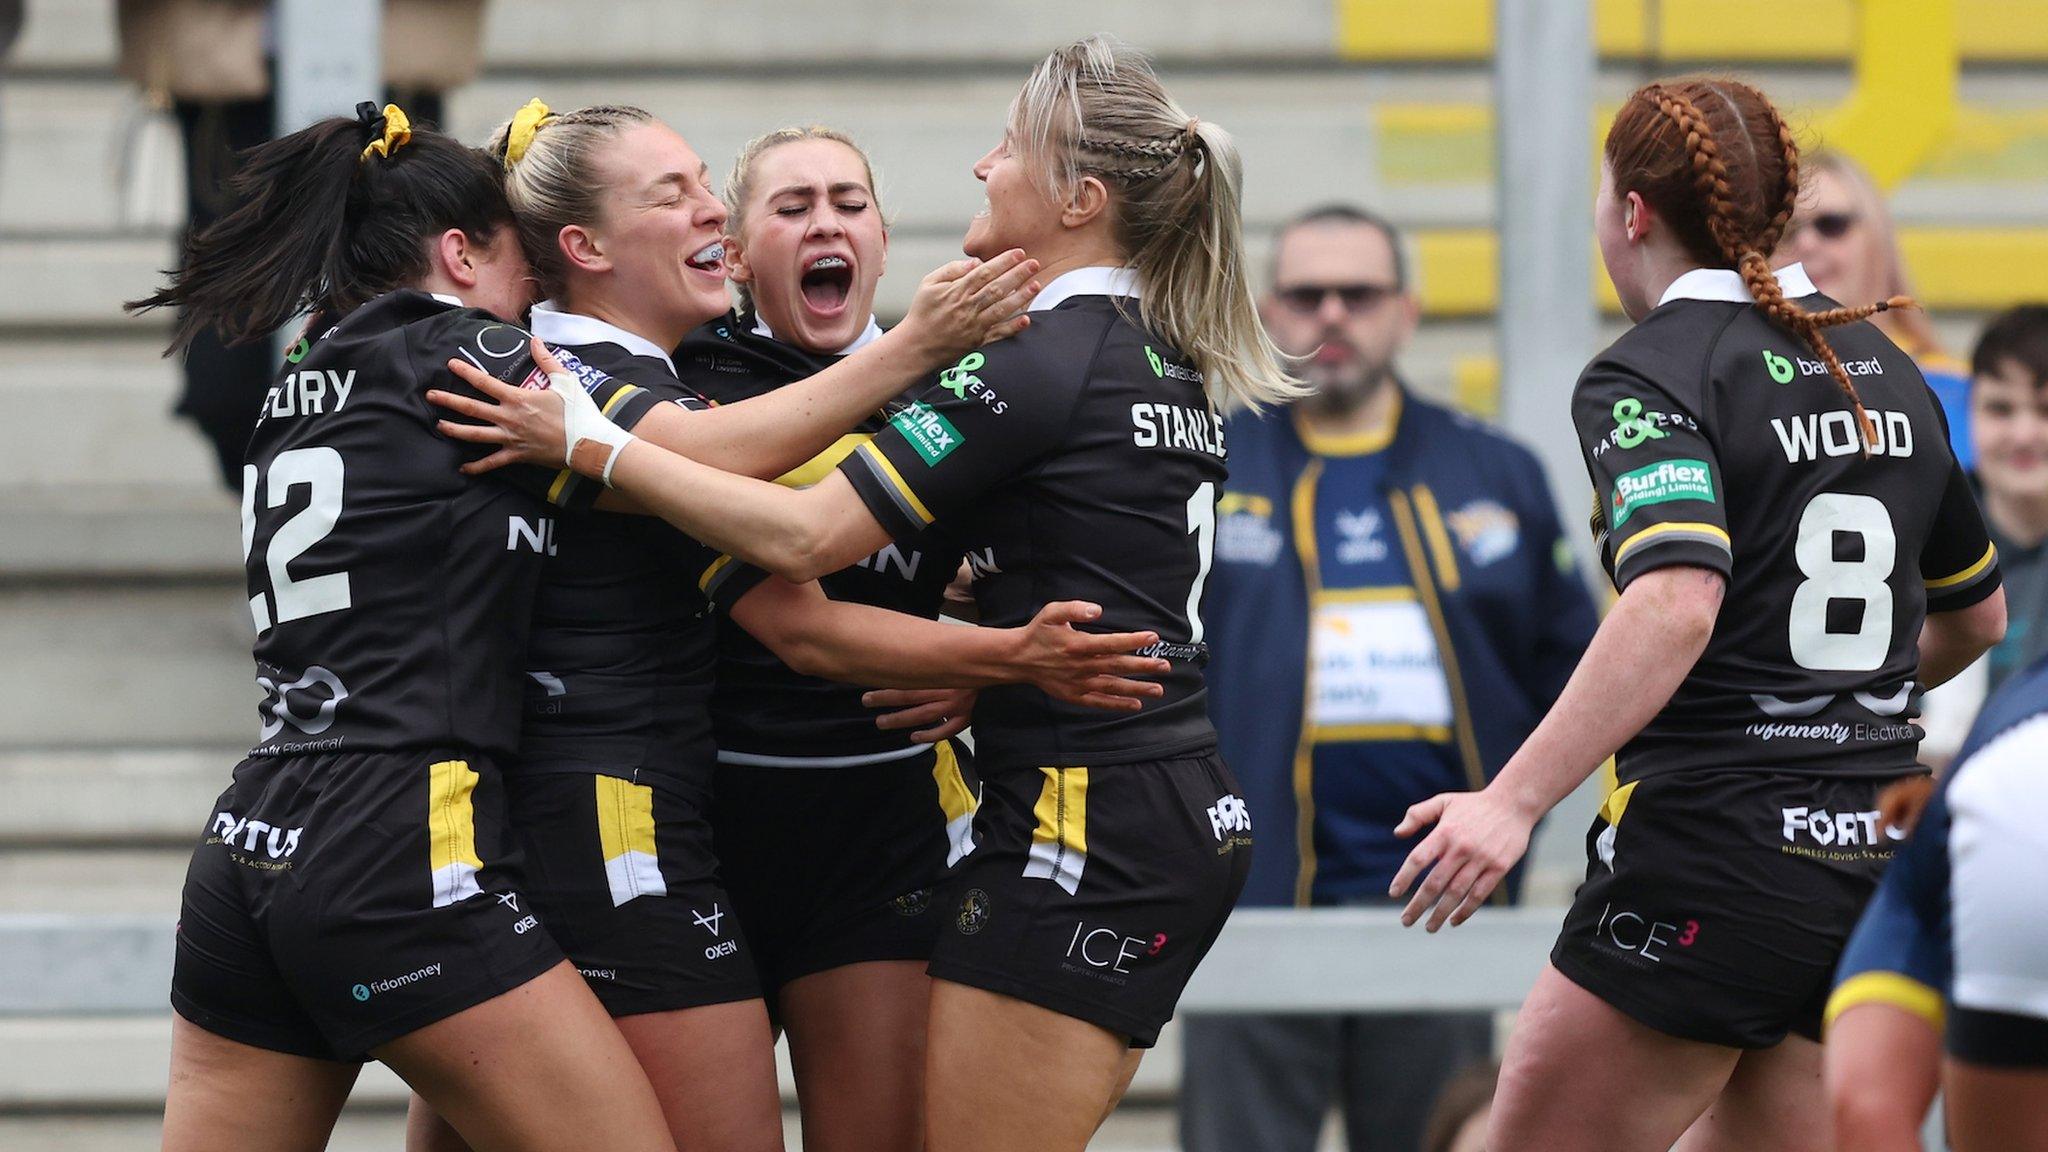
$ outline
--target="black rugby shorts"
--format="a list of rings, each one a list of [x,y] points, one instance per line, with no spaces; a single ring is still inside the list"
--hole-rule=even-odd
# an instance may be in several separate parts
[[[1011,996],[1124,1035],[1135,1048],[1152,1047],[1194,971],[1222,928],[1247,877],[1252,843],[1251,818],[1221,757],[1212,752],[1191,757],[1100,766],[1009,770],[987,778],[975,823],[977,847],[942,888],[943,925],[929,970],[934,977]]]
[[[512,827],[523,852],[525,875],[534,902],[563,949],[613,1017],[755,999],[761,995],[751,950],[729,895],[719,880],[701,786],[644,772],[638,780],[580,772],[518,773],[508,781]]]
[[[423,751],[249,758],[217,801],[187,871],[170,999],[180,1015],[208,1031],[254,1047],[328,1060],[363,1061],[376,1047],[515,988],[561,962],[562,956],[518,882],[505,828],[503,787],[496,768],[471,752]]]
[[[1897,776],[1843,778],[1749,770],[1707,769],[1657,774],[1622,786],[1609,796],[1588,832],[1589,867],[1550,958],[1560,972],[1634,1020],[1674,1037],[1747,1049],[1768,1048],[1793,1033],[1817,1040],[1838,960],[1899,840],[1879,826],[1876,795]]]

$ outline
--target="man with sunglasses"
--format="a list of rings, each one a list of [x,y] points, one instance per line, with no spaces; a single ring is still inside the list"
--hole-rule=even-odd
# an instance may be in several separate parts
[[[1261,826],[1260,845],[1240,905],[1381,905],[1409,846],[1391,833],[1407,807],[1442,790],[1481,787],[1517,747],[1560,692],[1597,623],[1535,457],[1493,429],[1412,394],[1394,367],[1420,316],[1395,228],[1366,210],[1336,204],[1306,213],[1281,228],[1262,314],[1268,329],[1315,392],[1286,410],[1234,418],[1227,428],[1230,479],[1220,499],[1207,607],[1210,709],[1224,751]],[[1417,1149],[1433,1099],[1453,1073],[1493,1051],[1488,1013],[1325,1017],[1191,1017],[1186,1024],[1181,1136],[1187,1152],[1311,1152],[1331,1106],[1341,1108],[1352,1152]]]

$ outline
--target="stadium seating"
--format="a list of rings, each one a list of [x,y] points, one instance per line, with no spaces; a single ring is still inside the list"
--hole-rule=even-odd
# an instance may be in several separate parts
[[[178,372],[157,356],[166,326],[118,314],[168,263],[181,186],[175,155],[136,162],[150,136],[138,98],[113,74],[112,0],[30,0],[27,30],[0,84],[0,553],[0,905],[0,913],[173,913],[187,845],[254,724],[234,511],[196,434],[169,418]],[[883,311],[900,312],[919,274],[956,254],[959,233],[981,198],[967,168],[996,138],[1004,107],[1031,59],[1060,39],[1107,27],[1156,52],[1185,106],[1237,133],[1248,166],[1246,208],[1262,262],[1269,229],[1293,211],[1334,198],[1369,202],[1412,228],[1427,319],[1408,366],[1421,390],[1494,411],[1495,204],[1490,69],[1492,0],[1184,0],[1167,8],[1138,0],[988,0],[977,5],[796,0],[745,10],[704,0],[612,0],[601,5],[495,0],[486,45],[487,75],[450,98],[450,129],[475,140],[532,94],[561,108],[598,100],[639,102],[677,126],[718,171],[747,136],[784,123],[825,120],[851,130],[873,150],[895,232]],[[2048,287],[2048,78],[2012,65],[2048,61],[2048,0],[1956,0],[1964,71],[1955,126],[1898,190],[1897,208],[1920,293],[1958,350],[1984,312]],[[1598,0],[1599,116],[1642,77],[1704,63],[1739,68],[1801,110],[1821,110],[1849,90],[1851,0],[1805,0],[1795,36],[1772,0]],[[146,1110],[161,1103],[163,1019],[0,1018],[0,1148],[141,1149],[153,1140]],[[1111,1131],[1117,1148],[1167,1148],[1174,1061],[1169,1053],[1147,1065],[1140,1108]],[[397,1122],[391,1081],[365,1079],[367,1108],[350,1120],[336,1147],[391,1147]],[[1575,815],[1540,859],[1539,891],[1568,891],[1577,864]]]

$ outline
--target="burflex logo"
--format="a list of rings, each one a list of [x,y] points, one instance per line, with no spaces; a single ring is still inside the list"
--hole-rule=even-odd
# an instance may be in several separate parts
[[[1762,356],[1771,379],[1780,385],[1789,384],[1794,378],[1795,370],[1791,361],[1767,349],[1762,351]]]

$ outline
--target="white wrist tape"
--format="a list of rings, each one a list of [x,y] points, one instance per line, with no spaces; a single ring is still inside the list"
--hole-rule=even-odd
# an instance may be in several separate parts
[[[575,450],[579,442],[590,441],[606,446],[607,452],[601,478],[607,487],[611,486],[612,471],[624,447],[635,438],[630,432],[612,423],[598,408],[577,377],[567,372],[557,372],[549,374],[549,389],[564,398],[564,463],[573,467]]]

